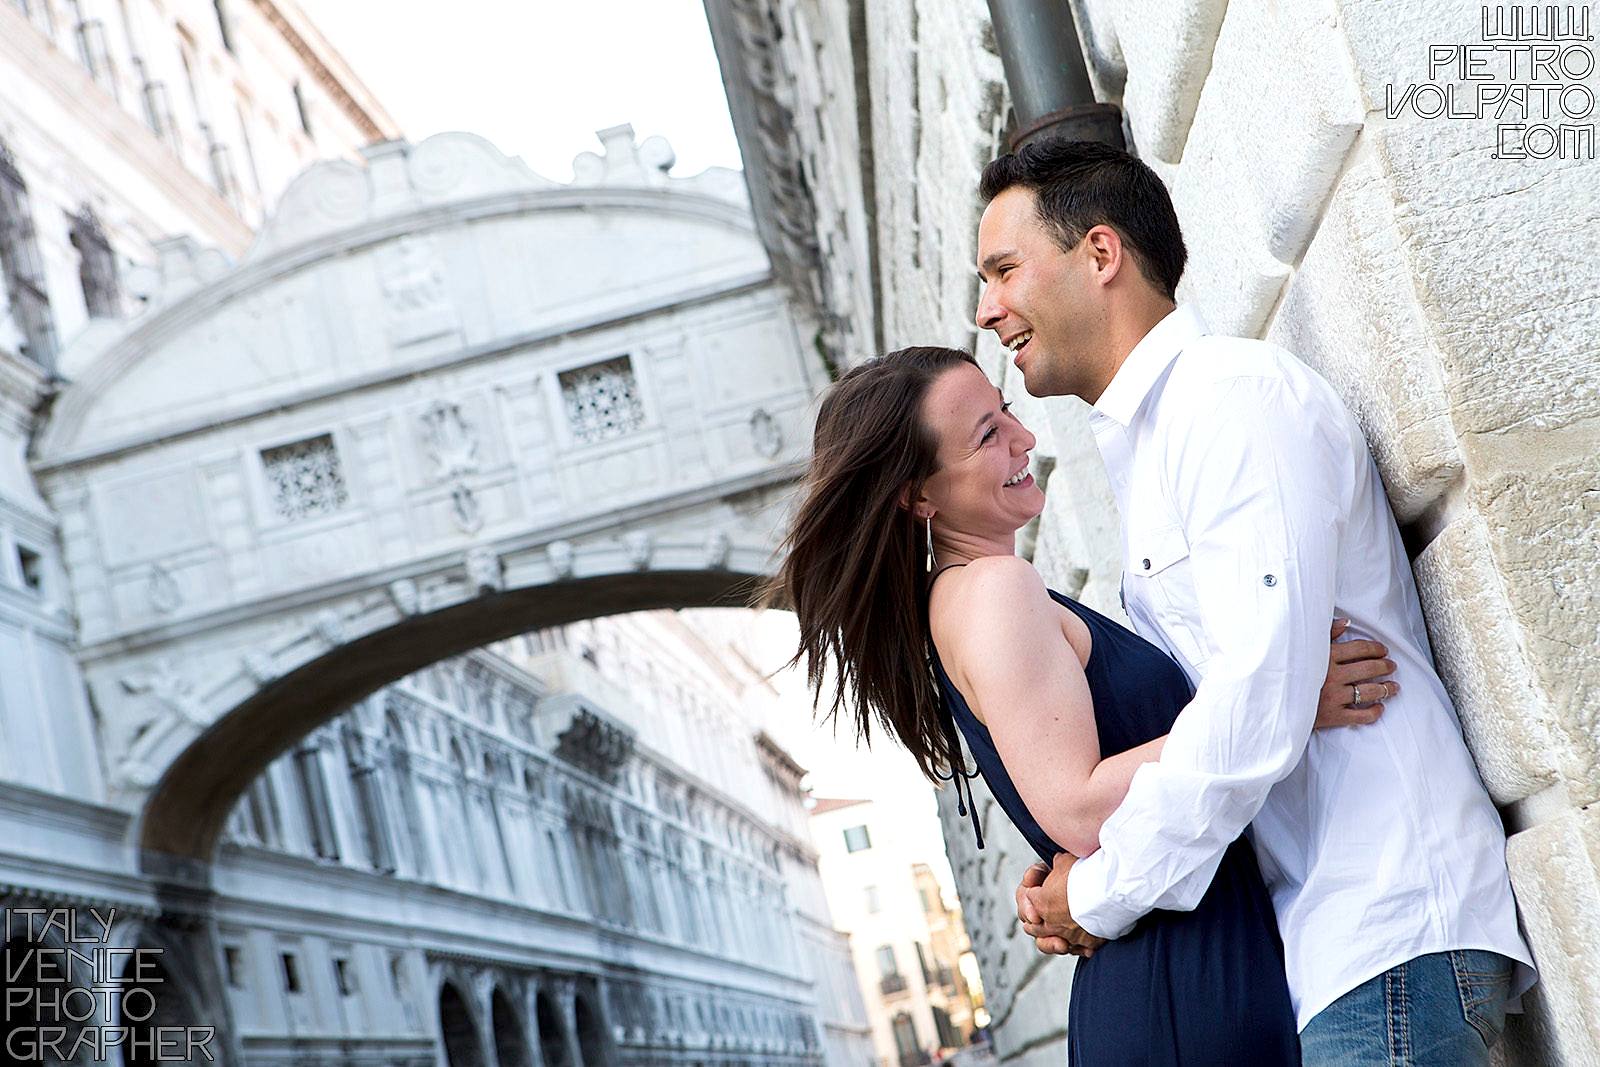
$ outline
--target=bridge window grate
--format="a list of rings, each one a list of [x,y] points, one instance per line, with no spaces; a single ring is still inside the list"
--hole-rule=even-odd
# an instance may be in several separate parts
[[[274,507],[280,516],[291,521],[308,518],[338,510],[348,501],[348,492],[338,454],[331,435],[324,435],[264,450],[260,454]]]
[[[563,372],[558,376],[566,412],[575,440],[582,444],[591,444],[623,436],[640,428],[644,422],[644,411],[630,357],[624,355],[601,362]]]

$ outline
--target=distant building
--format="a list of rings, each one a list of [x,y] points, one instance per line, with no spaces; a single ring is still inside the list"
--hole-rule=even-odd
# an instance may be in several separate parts
[[[436,665],[382,690],[316,731],[253,784],[231,818],[219,864],[217,920],[232,1013],[250,1062],[309,1062],[340,1049],[338,1062],[433,1063],[440,1050],[451,1067],[498,1063],[558,1065],[736,1062],[857,1067],[869,1061],[870,1041],[846,937],[832,927],[804,817],[799,767],[759,725],[767,712],[758,677],[669,612],[602,619],[520,637]]]
[[[0,4],[0,252],[8,301],[0,301],[0,349],[19,349],[37,366],[53,368],[56,349],[94,319],[117,316],[137,306],[143,282],[134,267],[154,262],[157,242],[181,235],[236,258],[292,178],[317,159],[353,156],[361,145],[399,137],[399,127],[291,0],[11,0]]]
[[[671,148],[616,127],[569,186],[544,180],[467,134],[405,145],[394,122],[290,0],[0,0],[0,908],[114,912],[109,947],[160,953],[158,1025],[217,1027],[216,1063],[422,1067],[726,1064],[861,1067],[872,1053],[847,940],[830,922],[794,762],[766,731],[764,682],[735,655],[670,612],[573,622],[456,656],[428,641],[375,692],[322,705],[292,676],[308,647],[338,670],[367,661],[339,611],[312,604],[330,563],[373,583],[371,592],[329,584],[406,625],[460,590],[486,604],[526,574],[500,543],[520,537],[569,597],[584,598],[595,554],[608,555],[630,583],[649,580],[652,556],[691,543],[695,572],[733,578],[753,552],[735,521],[675,514],[682,529],[618,528],[611,510],[667,483],[749,522],[761,493],[787,476],[809,387],[798,340],[815,332],[775,278],[736,171],[670,178]],[[157,877],[146,864],[144,800],[168,775],[160,759],[205,734],[219,663],[288,694],[289,713],[317,711],[285,750],[264,721],[199,762],[224,763],[255,744],[260,777],[228,776],[205,832],[222,844]],[[2,1062],[86,1062],[27,1045],[47,989],[25,973],[33,933],[8,921]],[[76,402],[108,405],[85,418],[105,483],[69,472],[41,484],[40,437]],[[214,636],[241,622],[262,627],[215,656],[158,651],[170,635]],[[724,350],[745,375],[717,378],[718,423],[695,405]],[[584,269],[541,274],[556,250],[583,249]],[[106,1006],[68,1038],[133,1020]],[[359,546],[340,531],[374,516],[382,530]],[[484,353],[503,353],[515,374],[485,367]],[[415,567],[392,549],[420,543]],[[308,622],[313,641],[283,654]]]
[[[940,1062],[943,1055],[970,1044],[977,1028],[988,1023],[959,907],[948,907],[930,866],[906,846],[878,805],[864,799],[817,799],[811,810],[811,827],[822,857],[819,866],[836,924],[850,935],[880,1067],[909,1067]]]

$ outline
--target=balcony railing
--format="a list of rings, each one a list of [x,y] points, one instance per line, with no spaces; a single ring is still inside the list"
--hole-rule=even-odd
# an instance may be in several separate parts
[[[880,991],[882,995],[887,996],[905,992],[907,988],[907,982],[904,976],[898,973],[884,975],[880,980]]]

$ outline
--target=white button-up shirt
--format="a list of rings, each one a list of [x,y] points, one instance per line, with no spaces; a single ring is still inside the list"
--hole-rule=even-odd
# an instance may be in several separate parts
[[[1149,909],[1192,909],[1206,890],[1226,847],[1249,825],[1285,945],[1288,982],[1300,1029],[1338,997],[1393,966],[1424,954],[1455,949],[1490,949],[1520,962],[1514,994],[1532,984],[1531,956],[1520,934],[1506,865],[1504,828],[1469,755],[1450,699],[1435,671],[1407,555],[1361,431],[1328,383],[1285,350],[1262,341],[1210,336],[1197,311],[1182,305],[1158,323],[1130,354],[1091,413],[1092,426],[1123,515],[1124,604],[1137,632],[1173,655],[1197,690],[1177,718],[1159,761],[1138,769],[1124,801],[1102,827],[1099,850],[1072,867],[1068,889],[1071,914],[1090,933],[1118,937]],[[1352,620],[1347,636],[1377,639],[1389,648],[1401,689],[1376,725],[1313,731],[1319,692],[1327,670],[1329,625],[1335,614]]]

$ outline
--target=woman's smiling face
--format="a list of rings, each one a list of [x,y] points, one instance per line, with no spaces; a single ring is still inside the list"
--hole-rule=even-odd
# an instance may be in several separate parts
[[[1037,440],[1010,412],[999,392],[976,366],[963,364],[945,371],[930,385],[921,407],[922,424],[936,444],[938,470],[925,482],[917,513],[919,518],[932,511],[936,537],[965,547],[986,542],[1007,543],[1016,530],[1043,511],[1044,494],[1028,471],[1029,453]]]

